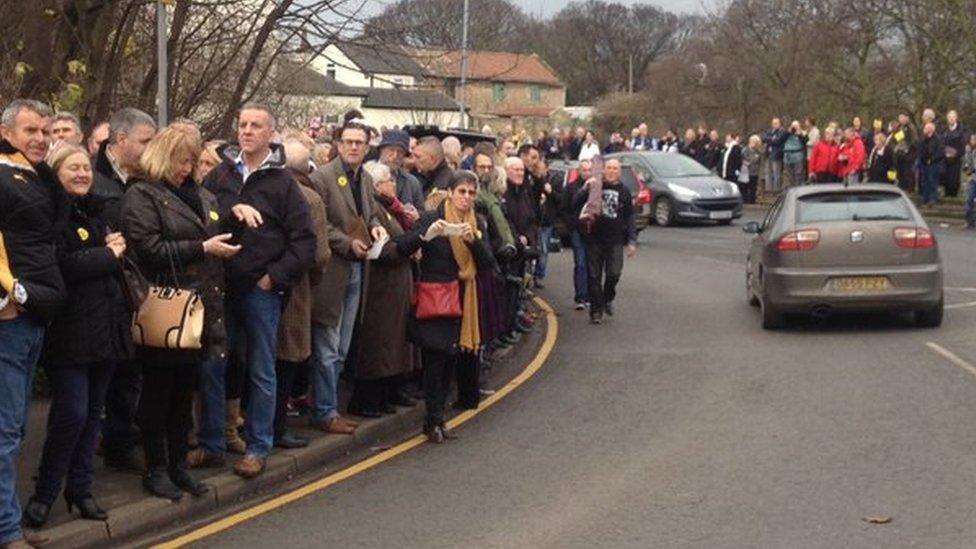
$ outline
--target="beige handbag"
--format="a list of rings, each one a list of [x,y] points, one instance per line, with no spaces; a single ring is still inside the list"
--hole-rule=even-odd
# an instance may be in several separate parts
[[[146,297],[133,319],[132,332],[134,342],[138,345],[153,348],[179,350],[194,350],[201,349],[204,324],[205,308],[199,294],[194,290],[164,286],[151,285]],[[173,281],[180,285],[170,256],[171,267],[173,271]]]

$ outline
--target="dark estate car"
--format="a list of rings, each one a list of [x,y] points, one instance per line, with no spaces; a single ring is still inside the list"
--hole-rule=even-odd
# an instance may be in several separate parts
[[[653,195],[652,213],[654,221],[660,226],[667,226],[682,222],[716,221],[720,224],[728,224],[742,216],[742,198],[738,186],[720,178],[696,161],[682,154],[648,151],[632,151],[607,155],[605,159],[618,158],[623,164],[633,166],[649,187]]]
[[[761,223],[751,222],[742,227],[745,232],[755,234],[746,263],[746,293],[750,304],[761,308],[762,326],[769,330],[783,326],[785,314],[796,313],[824,317],[835,311],[877,311],[910,312],[920,327],[937,327],[943,321],[943,271],[937,239],[905,192],[890,184],[826,184],[795,187],[782,194],[769,210]]]
[[[403,131],[407,133],[412,137],[419,139],[423,137],[432,136],[437,137],[440,141],[449,136],[457,137],[463,145],[475,145],[480,142],[489,142],[495,145],[496,139],[494,136],[476,131],[460,128],[440,128],[435,125],[408,125],[403,127]]]

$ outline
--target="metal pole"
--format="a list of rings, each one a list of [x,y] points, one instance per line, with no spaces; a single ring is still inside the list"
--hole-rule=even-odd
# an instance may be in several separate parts
[[[463,7],[462,33],[461,56],[461,68],[459,98],[461,124],[464,129],[468,129],[468,120],[466,115],[465,102],[465,89],[467,77],[467,68],[468,58],[467,60],[469,13],[469,0],[464,0]]]
[[[167,14],[166,5],[173,0],[157,0],[157,7],[157,89],[157,122],[160,128],[168,124],[168,53],[167,48],[168,34]]]
[[[633,93],[633,54],[629,55],[628,78],[628,93],[631,94]]]

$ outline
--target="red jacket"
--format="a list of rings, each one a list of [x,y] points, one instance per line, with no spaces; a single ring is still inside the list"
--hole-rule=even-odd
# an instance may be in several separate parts
[[[861,173],[866,156],[866,152],[862,141],[859,137],[855,137],[853,141],[849,143],[843,143],[839,149],[838,157],[847,156],[846,162],[838,158],[838,175],[843,178],[853,174]]]
[[[808,170],[810,174],[819,174],[826,173],[838,175],[838,167],[837,160],[839,152],[839,147],[835,143],[824,140],[820,140],[814,146],[810,155],[808,166]]]

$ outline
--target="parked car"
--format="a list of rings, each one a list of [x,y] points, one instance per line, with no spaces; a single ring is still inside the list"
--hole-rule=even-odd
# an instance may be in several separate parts
[[[889,184],[861,184],[857,185],[827,184],[791,188],[780,196],[760,222],[748,222],[742,230],[755,235],[746,262],[746,292],[749,303],[760,308],[763,329],[783,327],[785,314],[800,313],[823,317],[839,311],[878,311],[911,312],[918,326],[938,327],[943,320],[943,270],[936,238],[906,193]]]
[[[650,211],[655,222],[660,226],[670,226],[679,222],[714,221],[720,224],[728,224],[742,216],[742,198],[738,186],[721,179],[699,163],[685,155],[652,151],[628,151],[606,155],[606,159],[617,158],[624,164],[634,167],[650,189],[653,196],[653,201]]]

